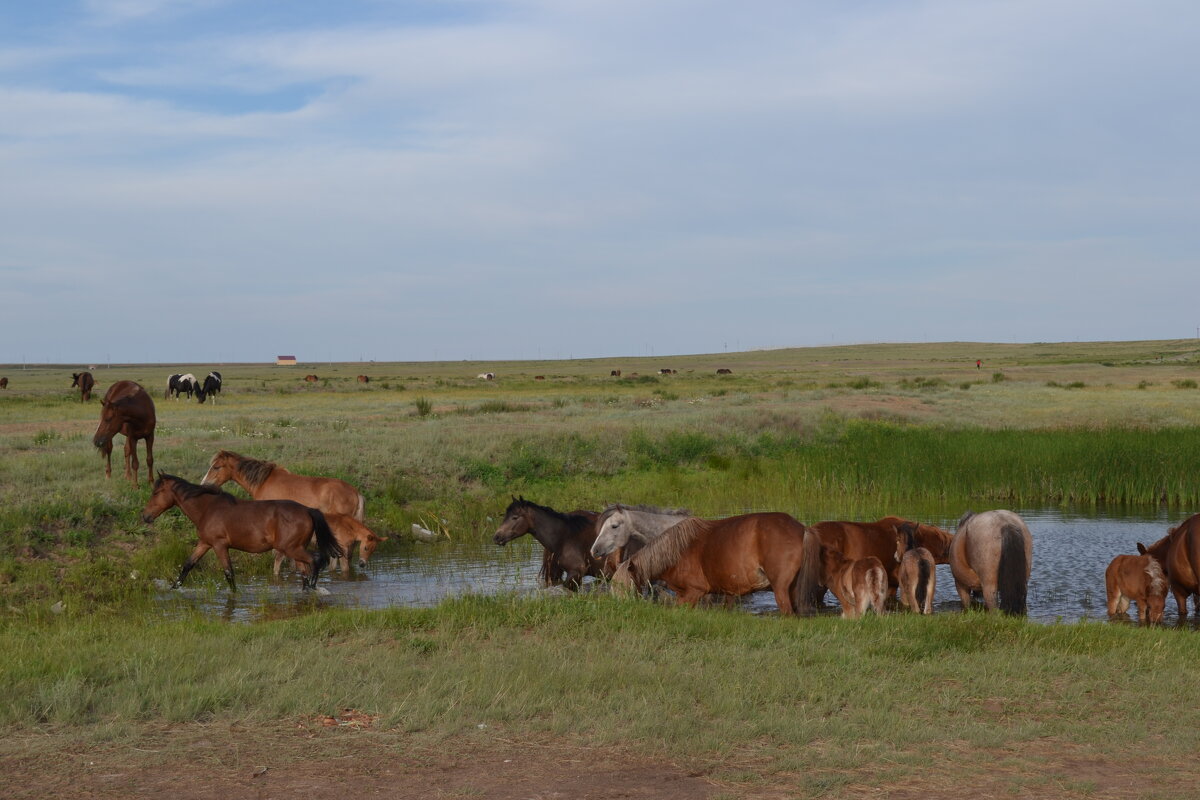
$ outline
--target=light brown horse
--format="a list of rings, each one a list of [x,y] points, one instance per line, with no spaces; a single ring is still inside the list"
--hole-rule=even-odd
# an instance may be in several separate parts
[[[841,605],[843,618],[857,618],[863,616],[867,610],[872,610],[877,614],[885,614],[885,602],[888,595],[888,584],[887,575],[880,560],[873,556],[857,559],[850,559],[836,549],[821,547],[821,580],[833,593]]]
[[[195,525],[200,541],[184,563],[174,586],[178,587],[196,564],[210,549],[214,550],[232,591],[237,589],[229,549],[259,554],[271,550],[300,564],[304,575],[304,588],[315,588],[320,571],[331,558],[344,555],[321,511],[287,500],[240,500],[214,486],[193,484],[175,476],[160,474],[154,485],[152,494],[142,513],[144,522],[152,523],[159,515],[176,505]],[[318,549],[315,557],[305,549],[305,543],[315,536]]]
[[[1005,510],[994,510],[977,514],[967,511],[959,521],[949,552],[949,563],[964,610],[970,607],[973,593],[981,593],[986,610],[998,609],[1009,614],[1027,614],[1027,588],[1032,565],[1032,537],[1024,521],[1015,513]]]
[[[345,514],[328,513],[326,519],[344,555],[333,559],[331,569],[340,569],[343,575],[348,575],[350,571],[351,550],[356,542],[359,546],[358,568],[363,569],[380,542],[386,541],[388,537],[377,535],[364,524],[353,517]]]
[[[232,479],[256,500],[283,499],[293,500],[318,509],[327,514],[345,514],[365,523],[365,499],[357,489],[345,481],[335,478],[295,474],[272,462],[245,457],[232,451],[221,450],[211,459],[209,469],[200,483],[220,486]]]
[[[929,549],[915,545],[914,526],[907,524],[900,526],[896,536],[896,549],[895,556],[899,563],[897,570],[900,603],[914,612],[921,614],[932,614],[932,602],[936,585],[935,561]]]
[[[714,520],[687,518],[663,533],[621,564],[613,578],[614,584],[641,587],[656,579],[664,582],[684,604],[694,605],[708,593],[736,597],[767,588],[772,590],[781,613],[787,615],[811,610],[811,598],[821,571],[820,541],[815,533],[787,514],[771,512],[749,514]]]
[[[1179,525],[1170,529],[1167,535],[1148,547],[1138,542],[1139,553],[1150,555],[1156,559],[1166,574],[1171,591],[1177,603],[1181,620],[1188,616],[1187,598],[1200,590],[1200,513],[1189,518]],[[1196,606],[1196,613],[1200,615],[1200,599]]]
[[[80,388],[81,402],[89,401],[95,384],[94,378],[90,372],[86,371],[78,373],[73,373],[73,379],[72,388],[76,387]]]
[[[915,544],[928,550],[938,564],[948,563],[948,552],[952,537],[948,532],[933,525],[913,522],[896,516],[886,516],[874,522],[824,521],[811,526],[819,535],[823,547],[836,549],[848,558],[857,559],[873,556],[879,559],[888,575],[889,593],[894,595],[899,583],[897,571],[899,563],[896,553],[896,534],[900,527],[907,525],[912,527]],[[820,587],[813,603],[819,603],[824,595],[825,587]]]
[[[1107,610],[1110,617],[1126,615],[1131,602],[1137,602],[1139,622],[1143,624],[1157,624],[1162,622],[1168,588],[1168,581],[1159,562],[1151,555],[1117,555],[1106,568],[1105,578],[1107,601]]]
[[[156,422],[155,407],[149,395],[142,386],[133,381],[123,380],[112,384],[102,400],[101,418],[93,438],[93,443],[106,459],[105,478],[111,478],[112,437],[119,433],[126,437],[124,452],[125,460],[125,477],[131,479],[137,486],[139,466],[136,449],[138,439],[145,441],[148,481],[153,480],[153,447]]]

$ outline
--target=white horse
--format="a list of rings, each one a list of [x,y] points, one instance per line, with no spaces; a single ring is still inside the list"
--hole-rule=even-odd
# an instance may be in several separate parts
[[[664,509],[646,506],[632,506],[616,504],[606,507],[597,520],[598,534],[590,550],[594,557],[601,558],[628,544],[631,539],[643,546],[691,515],[686,509]]]

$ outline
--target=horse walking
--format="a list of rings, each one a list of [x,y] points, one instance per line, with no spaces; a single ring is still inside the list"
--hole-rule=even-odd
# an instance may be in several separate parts
[[[720,594],[733,598],[770,587],[780,612],[785,615],[810,611],[811,596],[820,574],[820,541],[815,533],[787,514],[769,511],[714,520],[688,517],[665,532],[619,566],[613,578],[614,585],[643,586],[654,580],[662,580],[683,604],[694,605],[707,594]]]
[[[138,439],[145,441],[148,481],[153,480],[153,447],[156,422],[155,407],[149,395],[142,386],[133,381],[123,380],[113,384],[106,393],[102,401],[101,419],[93,438],[93,443],[106,459],[105,476],[111,480],[111,457],[113,436],[119,433],[126,437],[124,452],[125,458],[125,477],[131,479],[137,486],[139,466],[136,449]]]
[[[1161,566],[1153,556],[1144,553],[1138,556],[1128,555],[1118,555],[1108,565],[1105,576],[1108,615],[1112,617],[1127,615],[1131,601],[1137,604],[1139,622],[1143,624],[1157,624],[1163,621],[1168,582]]]
[[[821,563],[822,581],[833,593],[841,606],[843,618],[859,618],[871,609],[877,614],[885,614],[885,603],[889,593],[887,575],[881,561],[873,556],[857,559],[850,559],[836,549],[821,547]]]
[[[229,550],[233,549],[253,553],[261,553],[271,550],[294,561],[302,569],[304,589],[315,588],[320,571],[334,557],[344,554],[321,511],[287,500],[240,500],[216,487],[194,484],[175,476],[160,474],[154,485],[152,494],[142,513],[142,519],[149,524],[170,508],[178,506],[195,526],[200,541],[184,563],[174,586],[179,587],[187,575],[210,549],[215,551],[231,590],[236,592],[237,588]],[[315,557],[304,546],[314,536],[318,544]]]
[[[90,400],[95,383],[93,375],[87,371],[77,373],[73,373],[73,379],[72,388],[78,387],[81,395],[81,402],[86,402]]]
[[[900,603],[914,612],[921,614],[932,614],[932,602],[936,585],[935,561],[929,550],[916,544],[914,526],[901,525],[896,534],[896,549],[895,556],[899,564],[897,571]]]
[[[522,535],[530,534],[544,547],[543,562],[540,577],[544,585],[562,585],[571,590],[577,589],[585,576],[608,577],[612,575],[616,559],[594,557],[589,551],[595,539],[597,514],[588,510],[563,513],[519,497],[514,498],[506,509],[502,522],[492,538],[495,543],[502,546]]]
[[[649,506],[633,506],[621,504],[615,504],[604,508],[596,522],[597,536],[591,547],[593,557],[602,558],[614,553],[621,553],[617,560],[624,560],[691,514],[686,509],[665,509]]]
[[[994,510],[977,514],[967,511],[959,521],[949,551],[949,563],[964,610],[970,607],[973,593],[981,593],[986,610],[998,609],[1009,614],[1027,614],[1027,588],[1032,565],[1032,537],[1024,521],[1015,513],[1005,510]]]

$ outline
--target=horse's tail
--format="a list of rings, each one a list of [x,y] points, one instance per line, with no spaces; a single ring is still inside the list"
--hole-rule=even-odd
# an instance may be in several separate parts
[[[360,491],[358,494],[357,507],[353,516],[358,521],[365,524],[365,497]]]
[[[1001,546],[999,562],[997,586],[999,594],[999,607],[1003,612],[1011,614],[1027,614],[1027,589],[1028,567],[1026,559],[1024,538],[1020,529],[1014,524],[1005,524],[1001,530]]]
[[[791,595],[793,608],[795,613],[811,614],[814,608],[814,598],[820,579],[821,546],[819,536],[815,530],[805,526],[802,542],[802,563],[791,587]]]
[[[313,508],[308,508],[309,513],[312,520],[317,546],[317,552],[313,562],[313,573],[311,579],[312,585],[315,586],[317,575],[329,562],[333,558],[342,558],[345,554],[343,549],[336,539],[324,515],[320,510]]]
[[[868,573],[867,580],[867,589],[871,606],[876,615],[885,614],[885,607],[889,586],[887,574],[881,563],[876,563]]]
[[[915,596],[917,603],[917,611],[923,615],[928,595],[928,587],[931,571],[931,566],[929,561],[923,557],[918,560],[918,570],[917,581],[915,589]]]

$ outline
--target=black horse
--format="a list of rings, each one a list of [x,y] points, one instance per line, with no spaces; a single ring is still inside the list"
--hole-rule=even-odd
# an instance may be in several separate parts
[[[220,393],[222,386],[222,378],[220,373],[216,371],[212,371],[205,378],[203,384],[196,389],[197,397],[199,403],[203,404],[208,397],[212,396],[214,404],[216,401],[216,395]]]

